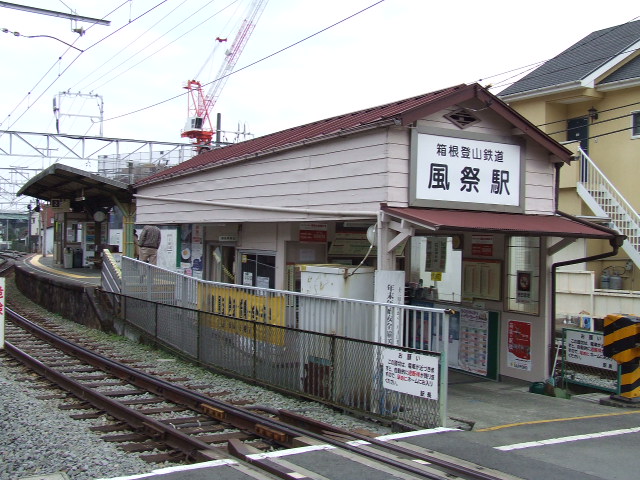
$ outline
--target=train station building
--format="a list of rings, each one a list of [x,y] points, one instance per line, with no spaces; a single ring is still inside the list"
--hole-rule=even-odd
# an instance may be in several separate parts
[[[74,221],[93,233],[95,245],[119,243],[125,255],[132,256],[133,225],[156,224],[163,230],[158,266],[204,280],[320,295],[452,309],[448,362],[451,367],[496,380],[502,376],[535,382],[548,376],[553,360],[555,329],[555,270],[587,262],[587,239],[608,240],[610,249],[596,256],[614,256],[625,237],[603,226],[557,211],[559,170],[572,161],[573,152],[548,136],[479,84],[458,86],[314,122],[210,151],[128,185],[56,165],[27,183],[20,193],[49,201],[62,198],[57,214],[56,255],[60,263],[70,240],[66,234]],[[434,343],[425,337],[426,327],[408,319],[398,319],[376,327],[376,341],[419,349]],[[125,212],[117,243],[101,213],[114,207]]]
[[[160,249],[170,250],[168,268],[213,281],[315,294],[450,308],[456,311],[449,337],[450,366],[491,378],[506,376],[533,382],[547,377],[551,365],[555,331],[554,274],[557,268],[587,262],[587,239],[607,239],[611,248],[599,256],[614,255],[625,237],[603,226],[557,211],[559,169],[572,161],[572,150],[556,142],[479,84],[458,86],[314,122],[208,152],[135,183],[136,223],[160,225],[167,234]],[[420,326],[400,322],[382,331],[380,341],[421,348]]]

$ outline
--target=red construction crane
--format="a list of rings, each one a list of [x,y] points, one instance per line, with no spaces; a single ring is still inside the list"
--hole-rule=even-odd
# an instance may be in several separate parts
[[[188,117],[186,127],[180,136],[192,139],[198,154],[211,149],[214,132],[211,116],[213,108],[235,66],[237,61],[253,31],[258,20],[269,0],[253,0],[238,32],[231,46],[225,53],[225,57],[218,73],[214,80],[210,83],[210,88],[206,95],[203,91],[203,86],[201,82],[196,80],[189,80],[184,88],[188,90]],[[216,37],[216,47],[227,41],[227,38]]]

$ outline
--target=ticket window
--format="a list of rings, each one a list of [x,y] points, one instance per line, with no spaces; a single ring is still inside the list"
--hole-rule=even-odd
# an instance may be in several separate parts
[[[275,253],[263,253],[243,252],[240,254],[241,260],[240,267],[240,272],[241,278],[239,283],[245,286],[250,286],[262,288],[275,288]]]

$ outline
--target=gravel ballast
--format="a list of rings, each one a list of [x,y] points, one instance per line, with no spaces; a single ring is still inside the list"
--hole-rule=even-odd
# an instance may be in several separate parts
[[[124,452],[115,445],[101,440],[100,435],[89,430],[91,426],[108,423],[108,419],[102,417],[96,420],[73,420],[69,418],[69,412],[57,409],[62,400],[37,400],[35,396],[44,394],[42,390],[36,390],[33,383],[21,381],[27,375],[22,368],[9,367],[10,361],[6,353],[1,353],[0,361],[0,479],[13,480],[40,475],[60,474],[72,480],[88,480],[148,473],[174,464],[150,464],[140,459],[137,455]],[[177,375],[191,378],[193,383],[215,385],[222,390],[232,392],[232,397],[239,399],[253,399],[257,404],[279,409],[288,409],[343,428],[358,428],[382,434],[390,433],[390,429],[383,425],[354,418],[317,403],[292,398],[237,380],[221,376],[182,361],[165,352],[152,349],[122,338],[92,330],[41,310],[65,326],[117,347],[117,351],[125,357],[139,358],[151,363],[162,364]],[[18,292],[11,279],[7,279],[7,295],[12,301],[28,303],[31,309],[38,309]]]

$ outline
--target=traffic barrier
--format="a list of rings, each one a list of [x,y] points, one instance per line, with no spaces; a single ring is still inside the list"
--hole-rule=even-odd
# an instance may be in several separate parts
[[[619,390],[621,394],[614,397],[617,399],[632,402],[640,402],[640,317],[632,315],[607,315],[604,319],[604,339],[603,352],[604,356],[614,359],[620,366],[621,372]]]

